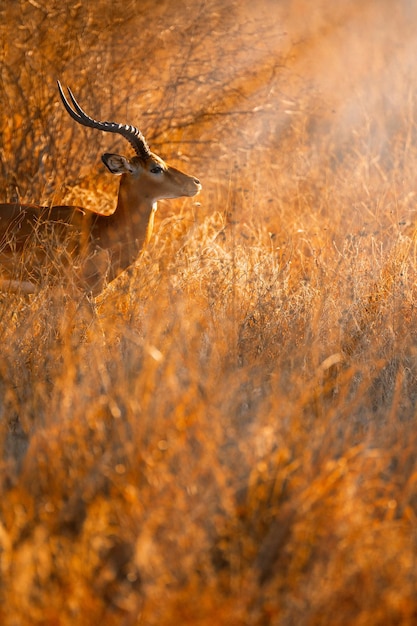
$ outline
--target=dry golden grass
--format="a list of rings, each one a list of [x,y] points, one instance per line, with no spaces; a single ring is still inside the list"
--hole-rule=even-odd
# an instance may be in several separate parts
[[[74,126],[58,103],[55,78],[69,84],[91,115],[140,125],[154,149],[202,179],[201,205],[183,199],[161,207],[153,241],[139,261],[94,301],[51,287],[48,273],[34,296],[0,295],[1,498],[0,503],[0,622],[6,626],[134,625],[383,626],[417,623],[416,525],[417,521],[416,413],[417,393],[417,253],[414,228],[417,165],[414,61],[417,12],[412,2],[379,0],[311,3],[301,0],[248,2],[198,1],[179,3],[145,1],[80,3],[68,9],[63,2],[21,1],[0,8],[1,201],[73,202],[105,211],[114,201],[114,183],[98,163],[101,152],[127,149],[118,140]]]

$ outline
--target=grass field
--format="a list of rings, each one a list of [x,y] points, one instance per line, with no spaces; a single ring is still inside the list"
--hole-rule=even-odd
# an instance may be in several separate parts
[[[103,151],[129,153],[124,140],[75,125],[57,99],[56,78],[69,86],[93,117],[139,125],[154,151],[202,181],[203,191],[198,198],[161,202],[152,240],[136,265],[110,285],[95,301],[54,288],[46,274],[36,295],[0,294],[0,444],[0,622],[6,626],[138,625],[317,626],[403,626],[417,624],[417,250],[415,234],[417,152],[416,5],[406,0],[283,1],[185,0],[63,3],[58,0],[21,0],[0,5],[0,201],[72,203],[103,211],[113,210],[118,184],[99,162]]]

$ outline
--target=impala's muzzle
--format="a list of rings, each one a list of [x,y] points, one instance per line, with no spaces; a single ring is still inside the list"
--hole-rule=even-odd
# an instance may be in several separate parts
[[[201,183],[200,183],[199,179],[195,178],[193,178],[190,187],[190,196],[192,196],[196,195],[201,191],[202,187]]]

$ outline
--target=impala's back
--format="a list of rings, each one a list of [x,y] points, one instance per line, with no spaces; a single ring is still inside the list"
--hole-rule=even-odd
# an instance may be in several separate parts
[[[100,263],[100,277],[92,268],[88,259],[92,252],[90,231],[93,214],[76,207],[64,206],[46,207],[16,203],[12,204],[0,204],[0,278],[7,287],[7,280],[31,282],[39,287],[46,279],[50,282],[70,281],[80,288],[97,291],[106,277],[106,268]]]

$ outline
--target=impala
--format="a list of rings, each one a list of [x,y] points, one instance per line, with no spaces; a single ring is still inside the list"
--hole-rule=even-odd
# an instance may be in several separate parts
[[[130,143],[135,152],[135,156],[128,158],[119,154],[105,153],[101,159],[111,173],[121,176],[116,210],[110,215],[104,215],[76,207],[64,206],[43,207],[29,204],[0,204],[0,271],[3,275],[0,288],[29,292],[36,292],[36,278],[36,264],[45,263],[47,251],[38,234],[42,233],[67,242],[62,259],[77,266],[77,273],[81,286],[95,294],[101,291],[106,282],[110,282],[137,259],[139,253],[151,237],[158,200],[195,196],[201,189],[200,181],[172,167],[151,151],[142,133],[134,126],[95,120],[86,114],[68,87],[69,102],[58,80],[58,90],[65,109],[76,122],[87,127],[121,135]],[[28,247],[28,240],[35,238],[40,242],[33,254],[33,260],[30,269],[25,267],[20,280],[16,280],[16,263]]]

